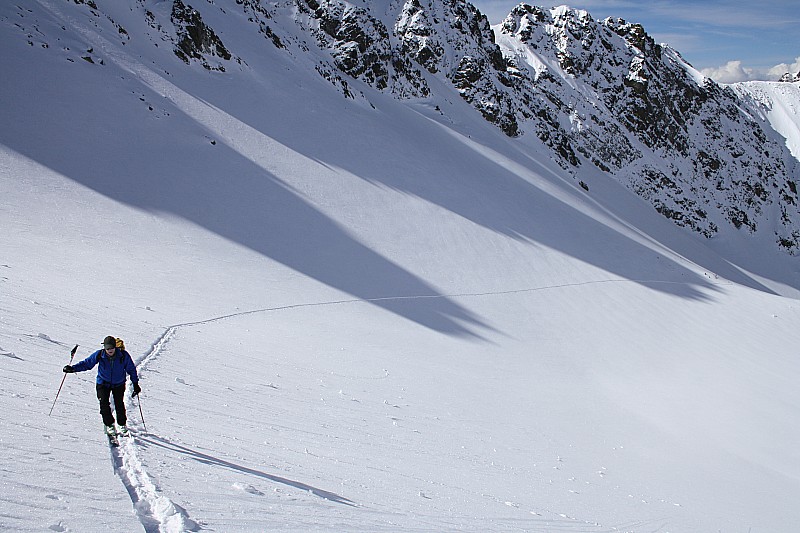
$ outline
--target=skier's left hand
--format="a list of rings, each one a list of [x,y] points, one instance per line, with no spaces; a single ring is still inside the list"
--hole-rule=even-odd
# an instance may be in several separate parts
[[[134,397],[138,395],[141,391],[141,388],[138,383],[134,383],[133,386],[133,391],[132,396]]]

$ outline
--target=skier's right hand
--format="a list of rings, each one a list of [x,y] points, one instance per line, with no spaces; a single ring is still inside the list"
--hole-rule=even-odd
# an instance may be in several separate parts
[[[70,365],[66,365],[65,367],[64,365],[63,372],[66,373],[73,373],[75,372],[74,368]]]

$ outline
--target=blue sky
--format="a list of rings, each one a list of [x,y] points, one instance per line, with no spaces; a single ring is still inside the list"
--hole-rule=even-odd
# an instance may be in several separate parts
[[[726,82],[744,81],[750,79],[775,79],[788,70],[795,74],[800,70],[800,0],[748,1],[738,0],[680,1],[653,0],[647,1],[625,0],[576,0],[560,2],[552,5],[566,4],[574,8],[587,10],[595,19],[619,17],[631,22],[639,22],[656,41],[669,44],[697,69],[719,81]],[[469,0],[487,16],[492,24],[497,24],[518,4],[519,0]],[[530,1],[526,3],[548,7],[552,4]]]

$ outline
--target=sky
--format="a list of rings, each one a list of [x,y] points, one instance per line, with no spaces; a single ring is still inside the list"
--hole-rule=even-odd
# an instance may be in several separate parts
[[[641,23],[647,32],[659,43],[666,43],[680,52],[683,57],[697,69],[719,82],[728,83],[752,80],[775,80],[788,71],[796,75],[800,70],[800,10],[799,0],[784,0],[756,2],[751,0],[671,1],[659,0],[644,2],[636,0],[575,0],[571,2],[560,2],[552,5],[565,3],[571,7],[588,11],[594,18],[619,17],[631,22]],[[498,24],[520,2],[516,0],[471,0],[473,4],[487,16],[492,24]],[[532,1],[528,3],[545,7],[551,5]]]

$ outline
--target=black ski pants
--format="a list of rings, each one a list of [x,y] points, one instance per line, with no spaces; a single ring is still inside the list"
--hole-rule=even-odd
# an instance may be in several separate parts
[[[117,416],[117,422],[121,425],[126,425],[127,420],[126,411],[124,400],[125,387],[125,383],[119,385],[113,386],[102,384],[97,384],[96,388],[97,392],[97,396],[100,404],[100,412],[103,419],[103,423],[107,426],[111,425],[115,422],[110,403],[110,396],[113,396],[114,403]]]

